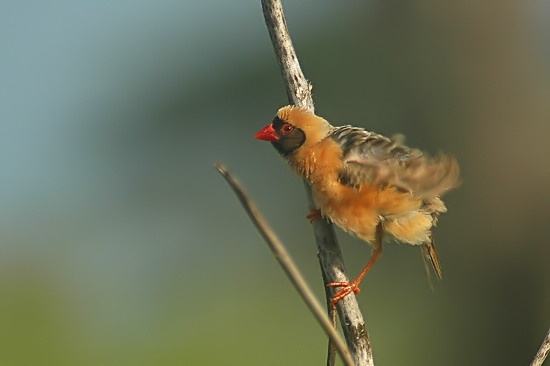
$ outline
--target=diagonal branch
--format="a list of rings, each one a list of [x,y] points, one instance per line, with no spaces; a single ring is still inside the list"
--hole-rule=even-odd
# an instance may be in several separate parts
[[[306,79],[302,71],[287,28],[286,21],[282,4],[280,0],[262,0],[262,6],[265,20],[276,56],[286,88],[288,98],[290,103],[298,106],[313,112],[314,106],[311,91],[312,87]]]
[[[541,345],[530,366],[541,366],[544,362],[550,351],[550,327]]]
[[[305,77],[302,71],[288,31],[281,0],[261,0],[265,20],[285,85],[290,103],[306,109],[313,112],[314,108],[311,92],[311,86]],[[356,365],[374,365],[370,343],[361,312],[354,296],[347,296],[337,303],[337,308],[345,338]],[[325,284],[332,282],[348,282],[340,250],[337,243],[333,226],[325,220],[316,220],[313,226],[319,254],[318,255]],[[306,182],[306,193],[309,206],[315,207],[311,189]]]
[[[216,167],[234,191],[250,218],[264,239],[294,285],[331,340],[346,365],[351,366],[355,365],[343,341],[326,315],[322,307],[296,266],[285,248],[248,196],[224,166],[220,164],[215,164]]]

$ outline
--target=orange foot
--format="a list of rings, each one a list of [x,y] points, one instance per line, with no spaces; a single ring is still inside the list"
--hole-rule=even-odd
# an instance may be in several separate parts
[[[332,287],[343,287],[342,289],[335,293],[331,301],[332,308],[335,308],[337,302],[344,298],[346,296],[351,293],[358,294],[360,291],[359,286],[358,288],[359,282],[357,281],[350,282],[333,282],[326,285]]]
[[[306,217],[310,222],[311,223],[313,223],[315,221],[323,218],[321,214],[321,210],[319,209],[313,208],[309,208],[310,212]]]

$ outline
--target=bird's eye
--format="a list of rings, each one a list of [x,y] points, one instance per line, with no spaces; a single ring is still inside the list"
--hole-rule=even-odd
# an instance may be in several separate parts
[[[282,134],[287,134],[291,133],[294,129],[294,126],[288,123],[287,123],[282,126],[281,131],[284,133]]]

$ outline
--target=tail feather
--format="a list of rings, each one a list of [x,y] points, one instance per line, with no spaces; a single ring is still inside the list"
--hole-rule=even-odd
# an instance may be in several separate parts
[[[430,236],[429,241],[421,245],[421,252],[429,283],[430,288],[433,290],[433,284],[431,279],[431,275],[432,271],[435,273],[438,279],[442,279],[442,274],[441,267],[435,247],[434,241],[432,236]],[[432,268],[430,271],[430,263]]]

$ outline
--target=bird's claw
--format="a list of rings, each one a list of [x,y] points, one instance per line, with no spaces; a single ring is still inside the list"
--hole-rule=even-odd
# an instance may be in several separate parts
[[[344,298],[346,296],[351,293],[358,294],[360,290],[357,283],[355,281],[351,282],[333,282],[326,285],[329,287],[344,287],[336,292],[333,297],[331,301],[331,308],[335,308],[337,302]]]
[[[315,221],[323,218],[321,214],[321,210],[319,209],[313,208],[309,208],[310,212],[306,217],[310,222],[311,223],[313,223]]]

